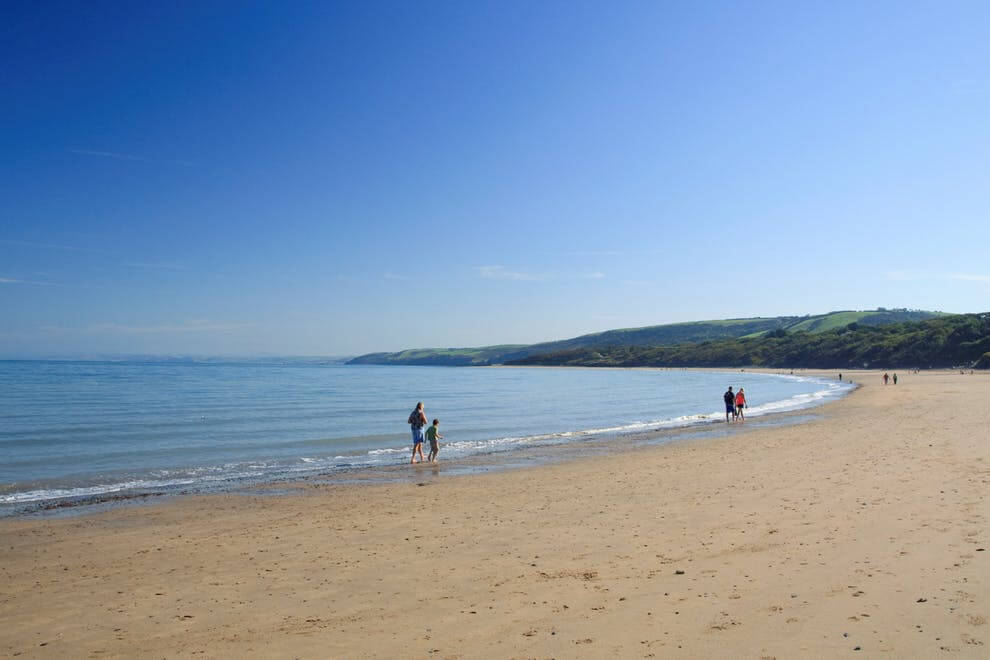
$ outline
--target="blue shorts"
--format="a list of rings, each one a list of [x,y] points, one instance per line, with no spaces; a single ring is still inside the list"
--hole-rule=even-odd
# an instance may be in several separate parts
[[[735,408],[734,404],[730,403],[726,403],[726,412],[729,413],[733,413],[735,412]]]
[[[414,446],[423,442],[424,438],[423,431],[422,427],[417,427],[412,427],[412,434],[413,442]]]

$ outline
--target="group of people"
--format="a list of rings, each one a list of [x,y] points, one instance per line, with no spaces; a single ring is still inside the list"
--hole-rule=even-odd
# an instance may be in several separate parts
[[[439,449],[439,440],[444,438],[439,433],[439,419],[434,418],[431,424],[424,433],[423,429],[427,424],[427,418],[424,411],[424,406],[423,402],[418,402],[415,408],[410,414],[408,420],[412,430],[413,446],[412,455],[410,463],[416,463],[417,453],[420,463],[424,461],[422,446],[425,439],[430,441],[430,451],[427,460],[429,462],[436,462]]]
[[[898,380],[898,377],[896,373],[893,374],[892,379],[887,372],[883,372],[882,379],[884,385],[886,385],[892,380],[893,384],[896,385]]]
[[[425,414],[423,402],[419,402],[409,416],[407,420],[411,427],[413,446],[410,464],[418,462],[436,462],[439,450],[439,440],[443,439],[443,435],[439,434],[439,419],[434,418],[428,427],[428,420]],[[744,410],[747,406],[744,390],[741,386],[736,394],[730,385],[723,396],[726,412],[726,422],[738,420],[744,422]],[[424,459],[423,450],[423,441],[430,441],[430,450],[428,456]]]
[[[726,423],[738,420],[744,422],[744,410],[747,406],[746,398],[744,392],[744,388],[740,387],[737,393],[733,392],[732,386],[729,386],[723,397],[725,403],[726,417]]]

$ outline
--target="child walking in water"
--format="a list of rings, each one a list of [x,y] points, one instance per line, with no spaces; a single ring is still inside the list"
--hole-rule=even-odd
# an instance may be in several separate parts
[[[431,426],[426,430],[425,437],[430,443],[430,451],[428,457],[428,462],[436,462],[439,448],[438,439],[443,439],[443,436],[438,433],[439,420],[434,418]]]

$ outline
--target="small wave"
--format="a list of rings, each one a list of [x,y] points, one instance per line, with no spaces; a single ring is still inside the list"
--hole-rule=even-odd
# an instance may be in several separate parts
[[[94,497],[135,490],[143,490],[196,484],[195,478],[182,481],[173,481],[165,482],[159,481],[139,480],[72,488],[62,488],[40,489],[13,493],[0,496],[0,504],[18,504],[57,499]]]
[[[385,455],[399,453],[408,453],[411,449],[408,447],[391,447],[389,448],[383,448],[370,450],[366,453],[373,456],[378,455]]]
[[[170,490],[186,487],[194,487],[223,482],[235,481],[266,476],[264,472],[255,470],[222,471],[217,474],[204,475],[203,472],[217,472],[217,468],[202,468],[182,471],[187,476],[164,479],[130,479],[117,482],[65,488],[39,488],[0,495],[0,504],[16,504],[72,498],[90,498],[131,491]]]

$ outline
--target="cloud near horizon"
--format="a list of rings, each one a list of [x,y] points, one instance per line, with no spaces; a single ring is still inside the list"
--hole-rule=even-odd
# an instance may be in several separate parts
[[[981,282],[990,283],[990,275],[986,275],[969,273],[935,273],[916,271],[890,271],[885,274],[888,281],[950,281]]]
[[[500,265],[486,265],[476,267],[480,277],[487,279],[494,279],[514,281],[538,281],[546,278],[522,271],[514,271],[508,270]]]
[[[42,331],[64,334],[118,334],[131,335],[154,334],[203,333],[224,332],[252,327],[252,323],[230,323],[199,319],[173,324],[147,325],[132,325],[113,323],[99,323],[79,328],[69,328],[61,326],[41,326]]]
[[[948,276],[948,279],[959,281],[969,281],[990,283],[990,275],[968,274],[957,273]]]

